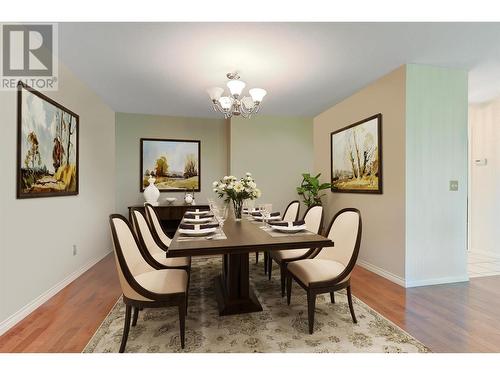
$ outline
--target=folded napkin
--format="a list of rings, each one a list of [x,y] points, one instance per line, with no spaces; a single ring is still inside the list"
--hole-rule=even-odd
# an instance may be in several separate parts
[[[213,223],[211,224],[200,224],[202,225],[194,224],[180,224],[180,229],[186,229],[191,230],[200,229],[215,228],[219,227],[219,224],[217,223]]]
[[[290,227],[301,226],[305,224],[305,221],[303,220],[297,220],[299,221],[287,222],[282,221],[278,222],[273,222],[272,225],[275,226],[281,226]]]
[[[275,217],[280,216],[280,212],[274,212],[270,214],[270,217]],[[258,217],[262,216],[262,213],[258,212],[252,212],[251,214],[252,216],[256,216]]]
[[[206,212],[208,213],[201,213],[203,214],[198,213],[198,214],[187,213],[183,216],[186,218],[192,218],[190,219],[199,218],[204,218],[213,217],[214,215],[210,213]]]
[[[208,207],[207,209],[204,209],[192,208],[188,208],[187,207],[186,212],[198,212],[209,211]]]

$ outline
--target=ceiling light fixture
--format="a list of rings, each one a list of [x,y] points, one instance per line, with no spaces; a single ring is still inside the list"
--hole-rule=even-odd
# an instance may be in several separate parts
[[[246,83],[240,80],[240,78],[237,72],[227,74],[228,81],[227,86],[229,90],[229,95],[224,96],[224,89],[219,87],[213,87],[206,90],[212,102],[214,111],[217,111],[223,113],[225,119],[235,116],[241,116],[245,118],[250,118],[251,116],[259,111],[262,100],[267,93],[266,90],[259,88],[254,88],[249,90],[250,96],[242,96],[243,89],[246,87]]]

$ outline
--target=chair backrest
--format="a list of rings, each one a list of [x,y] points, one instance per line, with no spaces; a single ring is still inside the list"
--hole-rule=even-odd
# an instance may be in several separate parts
[[[141,253],[137,241],[130,225],[125,217],[116,214],[110,216],[110,223],[114,248],[114,252],[117,270],[121,287],[125,297],[132,299],[145,300],[144,294],[137,291],[141,289],[135,281],[133,276],[146,272],[155,270],[146,262]]]
[[[314,233],[320,233],[322,228],[323,212],[323,207],[319,205],[315,205],[308,208],[305,214],[303,219],[305,223],[307,230]]]
[[[300,205],[299,201],[295,200],[295,201],[290,202],[286,209],[284,214],[283,217],[283,221],[296,221],[298,217],[299,213],[299,209]]]
[[[346,208],[338,212],[333,218],[326,236],[334,242],[334,246],[323,248],[315,258],[333,260],[343,264],[346,268],[346,276],[350,274],[357,260],[361,241],[362,225],[361,216],[359,210],[352,208]]]
[[[133,227],[137,236],[140,245],[151,255],[159,253],[166,253],[167,249],[163,249],[160,244],[155,241],[150,228],[142,212],[138,209],[132,209],[132,219]]]
[[[146,216],[149,222],[151,230],[154,236],[167,247],[170,246],[171,240],[165,233],[161,224],[158,216],[154,208],[151,204],[147,203],[145,205]]]

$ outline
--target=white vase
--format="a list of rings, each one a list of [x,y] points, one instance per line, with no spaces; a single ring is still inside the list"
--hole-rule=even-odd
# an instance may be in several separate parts
[[[160,192],[158,188],[154,184],[156,180],[153,176],[148,179],[149,184],[144,190],[143,194],[146,201],[148,203],[155,206],[158,205],[158,201],[160,194]]]
[[[184,199],[186,204],[192,204],[194,200],[192,194],[186,194]]]

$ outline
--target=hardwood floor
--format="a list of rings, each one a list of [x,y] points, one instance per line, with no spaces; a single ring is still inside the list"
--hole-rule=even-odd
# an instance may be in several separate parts
[[[500,352],[500,276],[493,277],[475,278],[468,283],[461,283],[405,289],[375,274],[360,267],[356,267],[352,280],[353,294],[364,302],[408,332],[435,352]],[[109,255],[14,327],[0,338],[0,352],[81,352],[111,308],[121,294],[113,257]]]
[[[0,337],[0,352],[81,352],[121,294],[113,256],[110,254],[36,310],[6,333]]]

